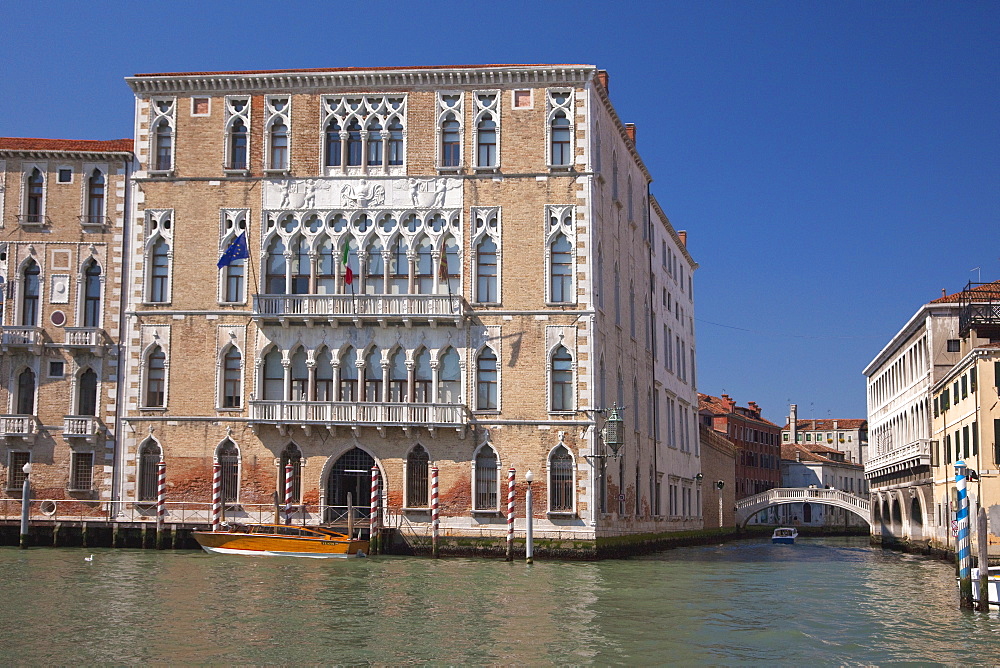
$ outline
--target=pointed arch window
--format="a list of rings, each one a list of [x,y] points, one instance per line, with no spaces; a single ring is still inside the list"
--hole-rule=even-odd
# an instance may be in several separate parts
[[[432,390],[433,372],[430,365],[430,352],[424,347],[414,358],[414,401],[417,403],[431,403],[432,399]]]
[[[23,279],[21,313],[21,325],[31,327],[39,326],[40,269],[33,259],[29,259],[22,272]]]
[[[223,360],[223,408],[241,408],[242,370],[242,356],[240,350],[235,346],[230,346],[225,353]]]
[[[77,402],[77,414],[84,416],[97,416],[97,410],[98,382],[98,377],[93,369],[88,368],[79,378],[79,384]]]
[[[358,369],[355,361],[356,357],[355,348],[349,347],[340,355],[339,376],[339,391],[338,395],[339,401],[348,402],[352,402],[356,401],[358,384]]]
[[[401,348],[397,348],[390,361],[389,372],[389,402],[405,402],[409,400],[408,387],[408,371],[406,363],[406,354],[405,350]]]
[[[292,240],[291,247],[293,252],[291,266],[291,294],[308,294],[310,290],[311,261],[308,241],[301,237],[297,237]]]
[[[487,235],[478,243],[476,251],[476,301],[482,303],[499,303],[499,298],[497,286],[498,267],[497,256],[497,246],[493,238]]]
[[[454,113],[449,113],[445,115],[441,125],[441,163],[443,167],[460,167],[460,124]]]
[[[145,406],[151,408],[162,408],[165,404],[165,354],[161,346],[155,345],[147,356],[145,391]]]
[[[571,164],[571,124],[564,111],[558,111],[553,115],[550,127],[551,133],[551,164],[554,166],[567,166]]]
[[[572,246],[566,235],[559,233],[554,238],[551,245],[551,275],[550,279],[551,301],[558,303],[567,303],[575,301],[572,292],[572,269],[573,263]]]
[[[337,259],[335,256],[331,239],[325,238],[319,242],[317,251],[316,280],[316,294],[334,294],[336,290],[336,267]]]
[[[368,127],[367,146],[367,166],[381,166],[383,163],[383,140],[384,138],[382,126],[377,121],[373,121]]]
[[[240,458],[238,448],[232,440],[226,439],[217,447],[216,458],[220,465],[221,481],[221,495],[223,503],[238,503]]]
[[[426,508],[429,504],[429,487],[428,483],[429,471],[429,453],[422,445],[418,444],[409,452],[406,463],[406,508]]]
[[[572,369],[573,361],[569,352],[564,346],[560,345],[556,349],[553,355],[551,365],[551,394],[553,411],[570,411],[574,409],[573,392],[573,373]]]
[[[36,378],[34,371],[30,368],[26,368],[18,375],[17,392],[17,415],[34,415],[35,400]]]
[[[287,264],[285,256],[286,247],[283,240],[276,236],[268,247],[265,272],[265,293],[273,295],[286,294],[286,276]]]
[[[377,347],[373,347],[365,357],[364,376],[364,395],[363,400],[370,402],[382,402],[383,370],[381,363],[381,353]]]
[[[474,497],[474,509],[481,511],[497,511],[498,493],[498,459],[495,451],[488,445],[484,445],[475,456]]]
[[[88,264],[84,272],[84,311],[83,326],[95,328],[100,326],[101,318],[101,268],[97,261],[92,259]]]
[[[391,166],[398,166],[403,165],[404,160],[403,143],[403,127],[398,119],[395,119],[387,125],[388,137],[387,145],[388,155],[388,164]]]
[[[408,291],[409,273],[409,259],[406,250],[406,246],[402,237],[397,237],[391,246],[389,271],[389,290],[391,294],[406,294]]]
[[[34,168],[27,179],[26,203],[26,222],[31,223],[43,223],[44,195],[44,177],[38,168]]]
[[[298,447],[294,444],[289,444],[282,452],[280,461],[279,478],[279,498],[285,499],[285,486],[286,466],[290,463],[292,466],[292,502],[298,504],[301,498],[301,476],[302,454]]]
[[[497,125],[491,114],[484,114],[477,125],[477,167],[484,168],[489,168],[496,167],[497,163]]]
[[[365,281],[365,294],[382,294],[384,290],[385,266],[382,243],[379,239],[375,239],[368,247],[367,256],[367,263]]]
[[[172,154],[173,132],[171,127],[167,120],[163,119],[157,125],[154,132],[154,142],[155,150],[154,163],[156,171],[169,171],[172,167]]]
[[[555,512],[567,512],[573,510],[574,502],[573,458],[565,446],[559,445],[550,454],[548,471],[549,477],[548,485],[549,493],[549,510]]]
[[[326,132],[325,136],[326,140],[325,167],[339,167],[342,163],[342,153],[343,147],[341,139],[341,127],[336,119],[331,119],[326,128]]]
[[[148,269],[148,295],[150,303],[166,303],[169,299],[168,291],[169,283],[169,244],[162,236],[157,238],[150,247]]]
[[[269,142],[269,169],[274,170],[287,170],[289,163],[289,147],[288,126],[278,120],[271,128]]]
[[[97,225],[104,223],[106,182],[103,174],[100,170],[95,168],[92,173],[87,182],[87,205],[86,209],[87,223]]]
[[[138,456],[138,502],[151,502],[157,500],[157,493],[158,465],[162,458],[160,446],[153,441],[147,440],[140,448]]]
[[[439,358],[439,372],[438,403],[461,403],[461,367],[458,353],[450,346]]]
[[[311,400],[320,401],[333,401],[333,377],[332,356],[330,350],[324,347],[316,356],[314,398]]]
[[[347,126],[347,131],[348,136],[347,143],[347,166],[361,166],[363,159],[361,129],[360,124],[355,120]]]
[[[425,236],[420,241],[417,246],[417,253],[415,279],[416,294],[432,294],[434,285],[434,274],[435,276],[433,247],[430,240]]]
[[[242,119],[236,119],[230,127],[230,142],[229,163],[228,168],[234,170],[247,170],[248,140],[248,129]]]
[[[497,359],[495,352],[487,346],[480,353],[477,359],[476,375],[477,389],[477,410],[497,410],[498,404]]]
[[[275,347],[264,356],[263,373],[263,384],[261,396],[264,401],[279,401],[285,399],[284,392],[284,369],[281,352]]]

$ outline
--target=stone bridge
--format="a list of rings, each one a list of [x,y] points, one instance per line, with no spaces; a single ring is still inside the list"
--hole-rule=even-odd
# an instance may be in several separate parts
[[[764,509],[780,505],[799,503],[812,503],[831,506],[845,509],[862,518],[870,525],[871,521],[870,504],[869,500],[841,490],[816,488],[774,488],[753,496],[741,499],[736,504],[736,525],[742,528],[755,514]]]

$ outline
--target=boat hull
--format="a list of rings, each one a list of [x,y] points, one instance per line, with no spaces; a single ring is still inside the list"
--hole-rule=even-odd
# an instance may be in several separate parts
[[[989,605],[994,606],[1000,606],[1000,567],[992,567],[988,569],[988,581],[987,588]],[[973,600],[977,602],[980,600],[980,568],[973,568],[971,573],[973,590]]]
[[[795,539],[791,537],[772,537],[772,544],[788,544],[790,545],[795,543]]]
[[[362,540],[339,539],[332,537],[307,537],[221,532],[196,532],[192,533],[202,549],[211,554],[220,554],[254,556],[280,556],[314,558],[345,558],[363,556],[368,550],[368,541]]]

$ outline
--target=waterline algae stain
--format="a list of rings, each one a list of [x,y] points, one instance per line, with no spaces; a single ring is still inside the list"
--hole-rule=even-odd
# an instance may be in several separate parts
[[[0,665],[85,664],[329,664],[429,662],[447,664],[784,664],[991,663],[999,658],[1000,617],[995,613],[972,615],[958,610],[953,567],[946,563],[869,547],[866,538],[802,538],[793,546],[772,546],[767,538],[674,550],[628,560],[596,562],[537,562],[532,566],[495,560],[382,557],[355,560],[235,559],[212,557],[193,551],[163,552],[120,549],[0,549],[0,578],[5,584],[5,619],[18,621],[0,626]]]

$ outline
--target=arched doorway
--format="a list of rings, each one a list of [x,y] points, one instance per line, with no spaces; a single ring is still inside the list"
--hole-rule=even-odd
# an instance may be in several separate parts
[[[807,502],[803,504],[803,524],[811,524],[812,520],[812,509],[811,504]]]
[[[326,494],[326,510],[324,522],[338,522],[346,521],[346,508],[348,504],[348,493],[351,497],[351,502],[355,508],[355,517],[370,517],[371,470],[375,463],[374,458],[366,452],[358,448],[353,448],[342,455],[331,468],[327,481]]]
[[[902,518],[901,506],[898,499],[893,499],[891,507],[891,533],[894,539],[898,538],[902,536],[902,529],[903,525]]]
[[[911,499],[910,518],[910,540],[923,540],[923,520],[921,506],[918,498]]]

